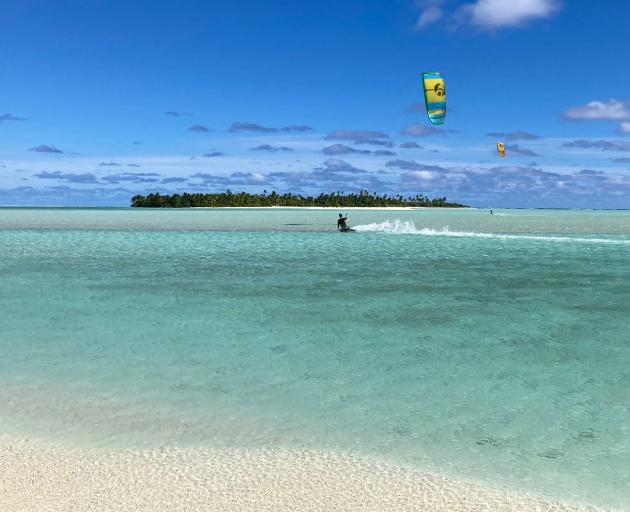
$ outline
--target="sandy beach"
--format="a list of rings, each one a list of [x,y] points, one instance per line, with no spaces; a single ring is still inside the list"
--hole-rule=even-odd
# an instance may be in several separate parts
[[[0,502],[2,510],[15,512],[108,511],[316,511],[332,510],[357,511],[433,511],[437,512],[502,511],[595,511],[599,509],[562,504],[515,493],[508,493],[383,464],[370,460],[314,451],[244,450],[183,450],[129,451],[107,452],[66,447],[39,441],[3,438],[0,442]]]

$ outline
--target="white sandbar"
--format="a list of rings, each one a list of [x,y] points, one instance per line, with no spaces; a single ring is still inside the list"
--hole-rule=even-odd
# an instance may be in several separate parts
[[[432,512],[505,511],[595,511],[595,508],[566,505],[514,493],[492,490],[479,486],[357,458],[315,451],[248,450],[176,450],[102,452],[95,450],[69,448],[36,441],[5,439],[0,439],[0,509],[14,512],[151,511],[379,511],[428,511]]]

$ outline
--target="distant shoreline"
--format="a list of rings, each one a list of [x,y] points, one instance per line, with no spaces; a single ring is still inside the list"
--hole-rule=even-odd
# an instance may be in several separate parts
[[[468,205],[447,201],[446,197],[430,198],[421,194],[405,197],[399,194],[395,196],[373,194],[363,189],[360,193],[345,194],[341,192],[331,193],[321,193],[316,196],[305,196],[288,192],[281,194],[265,191],[261,194],[242,192],[235,193],[228,190],[221,193],[188,193],[165,195],[158,193],[150,193],[146,195],[136,195],[131,198],[131,206],[139,208],[145,207],[156,208],[225,207],[318,207],[347,208],[351,207],[362,208],[366,207],[383,208],[412,208],[423,207],[462,208]]]
[[[314,210],[363,210],[384,211],[440,210],[467,210],[490,209],[482,207],[481,208],[469,206],[461,207],[432,207],[428,206],[408,207],[366,207],[354,206],[350,207],[322,206],[244,206],[176,207],[141,207],[119,206],[98,206],[86,205],[82,206],[62,205],[0,205],[0,208],[13,209],[91,209],[96,210],[100,209],[149,210],[188,210],[199,209],[203,210],[234,209],[250,209],[254,210],[279,209]]]
[[[318,210],[361,210],[384,211],[398,211],[429,210],[475,210],[478,208],[472,207],[398,207],[394,206],[390,207],[365,207],[355,206],[351,207],[319,206],[223,206],[219,207],[199,207],[177,208],[153,208],[156,209],[207,209],[211,210],[218,209],[267,209],[271,210],[276,209]]]

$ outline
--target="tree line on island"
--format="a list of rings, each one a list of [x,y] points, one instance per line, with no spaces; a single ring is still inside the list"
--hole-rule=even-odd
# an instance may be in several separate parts
[[[221,193],[189,193],[166,195],[155,193],[134,196],[131,200],[131,207],[164,208],[214,207],[269,207],[274,206],[283,207],[465,207],[465,205],[447,202],[445,197],[431,199],[421,194],[405,197],[401,195],[374,194],[364,190],[357,193],[344,194],[343,192],[336,192],[328,194],[322,193],[317,196],[306,196],[290,193],[279,194],[274,191],[268,194],[266,190],[261,194],[242,192],[235,193],[229,190]]]

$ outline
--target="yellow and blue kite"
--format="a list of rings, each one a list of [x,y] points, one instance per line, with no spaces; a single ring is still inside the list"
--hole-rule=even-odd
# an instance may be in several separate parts
[[[446,115],[446,92],[443,78],[439,72],[424,72],[422,76],[424,93],[427,113],[429,120],[433,125],[439,125],[444,124]]]

